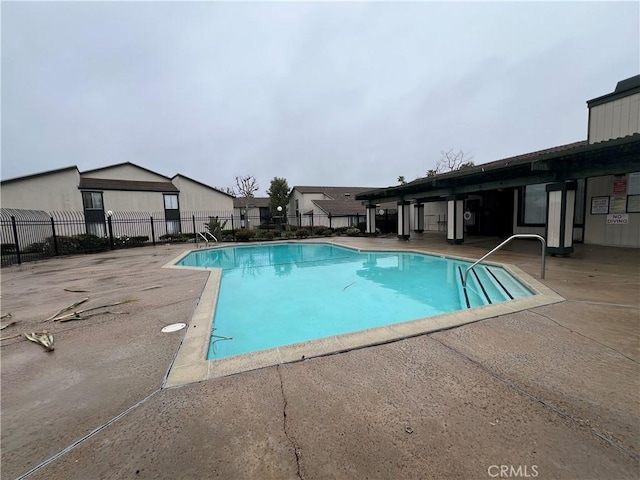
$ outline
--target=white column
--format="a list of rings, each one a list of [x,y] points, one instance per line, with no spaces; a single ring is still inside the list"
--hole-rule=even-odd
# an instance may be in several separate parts
[[[547,244],[547,253],[554,255],[570,255],[573,251],[573,232],[574,218],[576,181],[556,183],[547,185],[546,189],[547,193],[547,219],[545,227],[545,233]]]
[[[398,201],[397,205],[398,211],[398,239],[408,240],[410,237],[410,201]]]
[[[464,227],[463,229],[464,221],[463,215],[464,199],[460,196],[452,196],[447,198],[447,243],[460,244],[464,242]]]
[[[371,234],[375,233],[376,227],[376,213],[377,213],[375,205],[366,205],[366,232]]]

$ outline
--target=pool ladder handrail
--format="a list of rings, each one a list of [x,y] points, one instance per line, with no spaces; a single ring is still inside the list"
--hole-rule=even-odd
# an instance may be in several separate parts
[[[202,232],[198,232],[198,235],[204,239],[207,244],[209,243],[209,240],[205,234],[209,235],[216,243],[218,242],[217,238],[210,232],[206,231],[208,232],[204,232],[204,235]]]
[[[469,271],[479,264],[492,254],[514,239],[519,238],[534,238],[540,240],[542,245],[541,264],[541,272],[540,279],[545,279],[545,266],[546,244],[546,240],[541,235],[535,234],[514,234],[494,248],[470,266],[465,270],[462,283],[464,288],[466,289]]]

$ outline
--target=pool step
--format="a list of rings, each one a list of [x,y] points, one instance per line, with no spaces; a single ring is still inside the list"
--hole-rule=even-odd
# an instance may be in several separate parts
[[[462,287],[462,282],[464,275],[464,271],[461,265],[458,268],[460,282],[459,287],[460,303],[463,308],[471,308],[523,297],[531,294],[527,289],[512,278],[509,273],[498,267],[490,267],[482,265],[478,265],[468,272],[466,289]]]

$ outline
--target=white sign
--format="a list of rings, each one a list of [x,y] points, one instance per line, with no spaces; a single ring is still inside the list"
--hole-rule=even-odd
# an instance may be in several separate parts
[[[607,196],[605,197],[592,197],[591,204],[591,215],[600,214],[609,214],[609,197]]]
[[[640,172],[629,173],[627,192],[628,195],[633,195],[640,194]]]
[[[610,214],[608,215],[607,216],[607,224],[610,225],[617,225],[628,224],[628,214]]]

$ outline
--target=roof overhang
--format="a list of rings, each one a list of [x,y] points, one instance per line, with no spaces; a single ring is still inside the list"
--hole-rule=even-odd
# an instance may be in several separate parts
[[[640,171],[640,134],[593,144],[585,144],[564,150],[551,152],[513,161],[495,162],[460,171],[423,178],[403,185],[373,190],[356,195],[356,199],[371,203],[375,202],[399,200],[434,201],[450,195],[462,194],[541,183],[558,182],[595,176],[622,174],[633,171]]]

